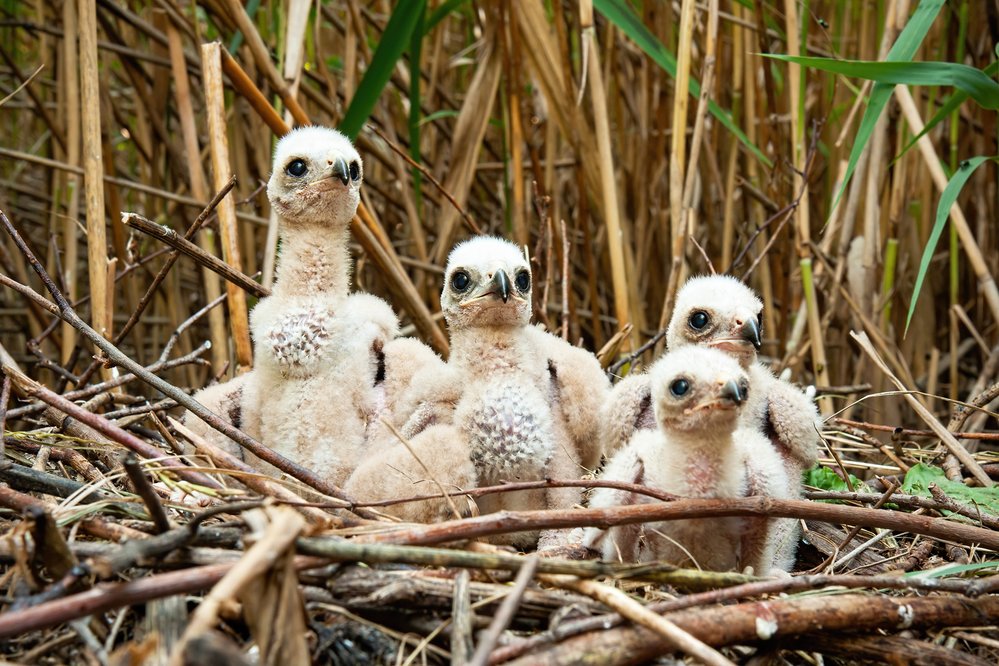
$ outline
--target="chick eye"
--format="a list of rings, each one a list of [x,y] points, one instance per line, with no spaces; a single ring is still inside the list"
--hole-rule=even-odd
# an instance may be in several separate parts
[[[517,289],[525,294],[529,290],[531,285],[530,275],[525,269],[516,275],[515,282]]]
[[[452,289],[456,292],[460,293],[465,291],[468,287],[470,283],[470,278],[467,272],[463,271],[457,271],[452,275],[451,282]]]
[[[351,180],[356,181],[360,178],[360,170],[359,165],[357,161],[352,161],[349,165],[349,175]]]
[[[295,159],[287,164],[286,169],[287,174],[293,177],[302,177],[307,173],[308,169],[306,163],[301,159]]]
[[[703,311],[697,311],[690,315],[688,322],[691,327],[696,330],[702,330],[709,324],[709,318],[707,313]]]
[[[688,393],[690,386],[689,382],[685,379],[680,378],[673,381],[670,385],[670,391],[673,396],[677,397],[681,397]]]

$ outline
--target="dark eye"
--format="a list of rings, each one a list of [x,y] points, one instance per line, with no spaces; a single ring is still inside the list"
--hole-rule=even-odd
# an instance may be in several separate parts
[[[359,179],[360,175],[360,170],[359,165],[357,161],[352,161],[349,165],[349,175],[351,179],[355,181]]]
[[[685,379],[680,378],[673,381],[670,385],[670,392],[676,397],[682,397],[690,390],[690,383]]]
[[[287,164],[286,169],[287,174],[293,177],[302,177],[307,173],[308,169],[306,163],[301,159],[295,159]]]
[[[531,285],[530,274],[525,269],[516,275],[515,282],[517,289],[525,294],[529,290]]]
[[[457,271],[452,275],[451,282],[452,289],[457,292],[464,292],[468,287],[470,283],[470,278],[467,272],[463,271]]]
[[[696,330],[702,330],[709,324],[709,318],[707,313],[703,311],[696,311],[690,315],[688,322],[691,327]]]

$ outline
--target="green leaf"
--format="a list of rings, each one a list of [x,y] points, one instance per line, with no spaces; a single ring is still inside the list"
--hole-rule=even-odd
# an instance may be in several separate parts
[[[979,571],[985,569],[990,569],[999,566],[999,561],[988,561],[964,564],[956,564],[946,565],[929,570],[908,572],[903,574],[902,577],[907,578],[923,578],[934,579],[957,575],[971,571]]]
[[[960,63],[940,62],[889,62],[842,60],[814,57],[802,57],[773,54],[763,54],[768,57],[783,61],[796,63],[812,68],[844,75],[868,79],[881,83],[896,85],[952,86],[967,94],[981,106],[991,110],[999,110],[999,83],[994,82],[984,71]]]
[[[468,0],[446,0],[431,13],[427,18],[423,32],[425,34],[431,32],[436,25]]]
[[[369,117],[391,76],[392,70],[408,45],[418,19],[423,16],[426,0],[413,0],[398,4],[393,11],[370,63],[354,95],[338,129],[353,140]]]
[[[907,333],[916,305],[919,294],[937,244],[942,233],[951,208],[964,185],[978,167],[986,161],[999,159],[995,157],[979,156],[961,162],[957,170],[953,175],[942,193],[937,209],[935,221],[922,256],[914,285],[906,320],[905,333]]]
[[[956,501],[978,507],[984,512],[999,514],[999,487],[994,486],[989,488],[969,487],[960,482],[948,480],[942,469],[921,463],[910,468],[906,475],[901,489],[904,493],[926,497],[932,497],[928,487],[932,484],[938,486],[943,492]]]
[[[925,135],[957,109],[967,99],[969,95],[962,91],[958,90],[949,97],[935,114],[929,119],[921,132],[911,139],[909,143],[904,147],[894,159],[893,163],[899,159],[918,142],[921,137]],[[982,71],[988,76],[994,76],[999,70],[999,61],[994,61]]]
[[[822,466],[817,466],[808,470],[803,473],[803,483],[826,491],[845,492],[849,492],[850,488],[840,475],[830,468]],[[868,488],[863,482],[850,473],[850,481],[853,487],[856,492],[865,492]]]
[[[853,174],[858,161],[872,134],[876,123],[889,99],[894,86],[886,83],[874,83],[871,94],[852,147],[845,175],[835,195],[829,210],[834,211]],[[944,0],[922,0],[919,4],[887,55],[886,60],[891,62],[908,61],[912,59],[944,4]]]
[[[459,116],[458,111],[451,109],[442,109],[429,114],[421,119],[420,124],[422,126],[443,118],[454,117]]]
[[[235,54],[241,45],[244,39],[244,35],[241,31],[237,30],[233,35],[228,48],[228,52]],[[245,10],[248,16],[252,21],[261,4],[261,0],[250,0],[246,3]]]
[[[675,79],[677,74],[677,64],[676,59],[645,25],[624,0],[594,0],[593,4],[595,8],[633,41],[659,66]],[[744,145],[760,162],[769,167],[771,163],[759,148],[753,144],[736,124],[729,113],[710,100],[708,106],[709,112]],[[700,84],[691,76],[689,84],[689,94],[695,98],[700,96]]]

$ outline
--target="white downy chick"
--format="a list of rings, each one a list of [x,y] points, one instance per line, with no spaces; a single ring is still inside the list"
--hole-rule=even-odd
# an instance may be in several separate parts
[[[821,424],[815,405],[802,391],[789,382],[775,377],[769,369],[756,359],[761,340],[761,319],[762,303],[753,291],[741,281],[728,275],[692,277],[678,292],[675,306],[666,334],[667,348],[672,351],[691,344],[711,346],[732,355],[748,371],[755,390],[746,413],[747,423],[755,423],[765,432],[786,461],[800,470],[813,466],[817,460],[818,430]],[[652,426],[650,395],[647,375],[640,374],[627,377],[616,385],[604,409],[602,435],[609,454],[626,444],[635,431]]]
[[[348,245],[349,225],[359,204],[364,163],[348,139],[334,129],[314,126],[296,129],[277,143],[267,193],[280,224],[280,253],[273,293],[260,301],[251,313],[251,331],[255,344],[255,369],[235,380],[197,394],[210,407],[270,447],[335,484],[342,484],[367,452],[382,429],[380,419],[399,420],[393,412],[415,372],[426,365],[443,364],[434,352],[417,340],[393,340],[398,331],[397,317],[383,300],[367,294],[349,294],[352,268]],[[190,419],[195,430],[261,466],[259,461],[197,419]]]
[[[784,469],[776,471],[768,462],[770,455],[750,457],[748,471],[752,494],[779,497],[797,497],[801,490],[801,471],[815,465],[820,438],[818,433],[821,423],[814,402],[790,382],[778,378],[756,358],[761,341],[761,322],[762,302],[748,286],[733,277],[717,275],[691,278],[678,292],[675,307],[666,333],[667,347],[671,351],[694,345],[713,347],[731,355],[747,370],[753,389],[741,424],[745,430],[764,434],[770,443],[770,449],[779,453]],[[604,429],[602,435],[611,451],[615,450],[650,422],[651,391],[647,373],[626,378],[615,387],[603,413]],[[755,524],[765,533],[756,535],[758,539],[776,543],[776,558],[770,570],[788,570],[793,564],[798,532],[797,522],[789,519],[780,519]],[[777,486],[770,482],[775,476],[788,479],[785,485]]]
[[[402,432],[415,453],[449,491],[499,484],[505,481],[532,481],[550,478],[577,478],[599,462],[598,411],[608,389],[608,382],[594,356],[530,324],[532,277],[529,262],[515,245],[499,238],[478,237],[455,246],[449,257],[440,304],[450,331],[451,353],[446,369],[433,368],[414,378],[413,413]],[[412,480],[428,477],[408,449],[400,445],[381,460],[366,462],[352,478],[346,490],[357,497],[402,497],[433,492],[434,487],[424,483],[417,492]],[[476,500],[481,514],[506,509],[567,508],[582,498],[578,489],[552,489],[490,495]],[[402,504],[393,512],[410,520],[433,521],[449,515],[444,501]],[[513,542],[527,546],[537,535],[519,535]]]
[[[787,463],[800,471],[816,464],[821,422],[815,404],[796,386],[777,377],[756,358],[761,344],[762,303],[752,289],[734,277],[721,275],[695,277],[688,280],[677,296],[676,306],[667,331],[667,347],[672,350],[691,344],[702,344],[722,350],[736,358],[748,372],[755,390],[747,410],[748,422],[760,426]]]
[[[717,350],[699,346],[690,346],[666,354],[648,372],[656,428],[637,431],[625,448],[611,459],[600,478],[638,484],[688,498],[733,498],[750,494],[746,460],[760,451],[770,456],[769,468],[778,475],[784,468],[761,434],[738,429],[752,392],[748,374],[733,358]],[[772,541],[758,539],[759,530],[747,530],[747,518],[713,518],[670,521],[614,527],[604,531],[593,528],[586,531],[585,544],[602,552],[604,559],[642,562],[662,560],[679,565],[695,565],[712,570],[730,570],[751,566],[758,571],[770,571],[774,558]],[[648,497],[617,489],[598,488],[591,497],[590,507],[604,507],[657,501]],[[777,485],[787,481],[775,477]]]
[[[258,375],[252,410],[263,443],[340,486],[364,457],[371,434],[379,428],[378,418],[384,411],[385,345],[398,333],[398,322],[388,303],[368,294],[349,294],[352,268],[348,245],[350,224],[359,203],[363,171],[362,160],[348,139],[333,129],[306,126],[285,136],[276,146],[273,171],[267,186],[268,196],[280,220],[280,253],[273,292],[251,311],[251,330],[255,343],[255,371]]]

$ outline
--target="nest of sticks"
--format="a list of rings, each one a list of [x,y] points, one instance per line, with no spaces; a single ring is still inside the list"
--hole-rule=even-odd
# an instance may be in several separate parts
[[[361,505],[293,463],[276,459],[282,479],[262,475],[195,441],[199,455],[183,456],[185,441],[194,437],[174,416],[190,400],[189,391],[165,382],[155,372],[199,361],[207,346],[171,359],[170,343],[156,363],[143,368],[82,321],[5,215],[2,224],[50,291],[47,297],[5,275],[0,279],[100,349],[84,389],[53,391],[21,372],[9,355],[5,357],[1,402],[5,449],[0,488],[4,604],[0,619],[3,658],[19,663],[394,663],[644,663],[676,654],[713,664],[779,654],[792,661],[830,660],[993,664],[999,655],[994,619],[999,613],[999,576],[990,553],[999,547],[999,520],[985,507],[956,498],[932,483],[929,496],[902,491],[904,474],[920,463],[943,459],[952,476],[962,474],[934,431],[895,429],[889,446],[872,436],[878,425],[834,419],[827,423],[825,469],[849,487],[845,490],[809,490],[801,501],[754,497],[732,500],[672,498],[641,506],[491,514],[430,525],[403,524],[387,518],[375,504]],[[793,576],[776,579],[678,568],[663,563],[635,564],[537,557],[488,544],[488,537],[509,532],[735,515],[791,516],[803,521],[804,535]],[[596,488],[597,480],[549,480],[476,489],[470,496],[564,483]],[[878,472],[865,488],[854,487],[843,461]],[[971,461],[978,475],[999,473],[984,452]],[[949,426],[957,433],[973,410],[967,408]],[[986,406],[995,396],[996,388],[984,390],[975,403]],[[266,457],[260,444],[246,437],[243,445]],[[168,398],[144,397],[143,383]]]

